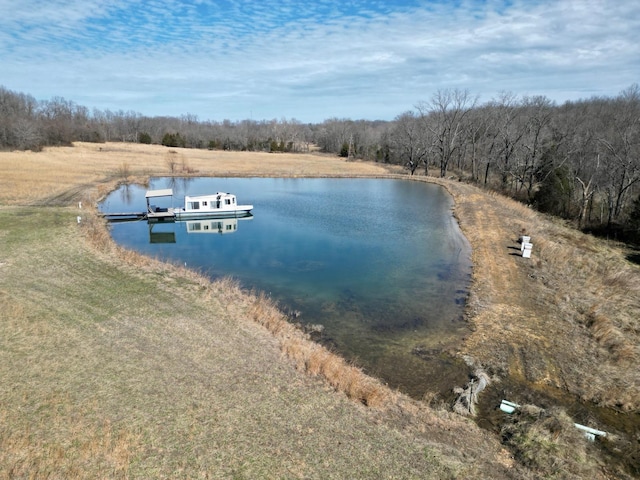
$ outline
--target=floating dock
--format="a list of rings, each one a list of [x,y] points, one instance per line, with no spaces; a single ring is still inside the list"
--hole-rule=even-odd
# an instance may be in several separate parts
[[[172,189],[164,189],[160,190],[148,190],[145,195],[147,206],[147,212],[115,212],[111,213],[107,212],[101,214],[103,217],[112,222],[121,222],[142,220],[146,220],[152,222],[175,221],[176,215],[173,207],[165,208],[161,208],[151,204],[151,199],[159,197],[172,197],[173,193]]]
[[[104,218],[111,222],[121,222],[132,221],[143,220],[147,219],[147,212],[115,212],[111,213],[103,212],[99,214]]]
[[[175,214],[172,209],[165,209],[161,211],[147,212],[125,212],[101,213],[101,216],[111,222],[121,222],[143,220],[147,220],[151,222],[156,221],[171,221],[175,220]]]

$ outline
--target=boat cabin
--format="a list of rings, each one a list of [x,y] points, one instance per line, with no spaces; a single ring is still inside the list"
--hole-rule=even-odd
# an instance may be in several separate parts
[[[185,196],[185,211],[204,210],[223,209],[235,207],[236,203],[236,196],[228,193],[218,192],[214,195],[194,196]]]

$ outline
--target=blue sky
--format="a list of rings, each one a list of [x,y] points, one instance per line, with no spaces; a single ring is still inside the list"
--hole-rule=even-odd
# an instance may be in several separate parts
[[[359,119],[391,119],[443,89],[467,89],[484,103],[504,91],[520,95],[544,95],[559,103],[595,95],[613,96],[634,83],[640,83],[640,0],[459,0],[455,1],[415,0],[193,0],[0,0],[0,85],[44,100],[59,96],[90,108],[135,111],[149,116],[193,114],[201,120],[294,118],[303,122],[318,122],[333,117]]]

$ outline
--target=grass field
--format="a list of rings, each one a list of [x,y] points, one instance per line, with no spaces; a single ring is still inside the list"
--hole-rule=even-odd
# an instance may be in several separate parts
[[[609,463],[603,450],[584,442],[565,443],[567,436],[555,434],[548,415],[525,431],[510,430],[514,442],[503,447],[499,436],[476,427],[474,422],[395,393],[309,341],[286,321],[271,302],[258,293],[243,292],[230,280],[213,283],[187,270],[125,251],[112,244],[103,223],[91,211],[97,199],[120,182],[171,173],[226,176],[383,176],[398,173],[377,165],[318,155],[292,155],[213,152],[124,144],[81,144],[42,152],[0,152],[0,478],[535,478],[552,475],[556,478],[624,478],[630,471]],[[575,232],[514,203],[458,182],[443,182],[456,199],[456,214],[473,247],[474,282],[469,311],[470,333],[458,351],[489,370],[494,377],[519,377],[535,388],[555,389],[588,401],[615,407],[631,418],[638,413],[638,300],[640,292],[638,267],[625,260],[624,251]],[[522,228],[531,232],[535,250],[531,263],[509,253]],[[546,462],[528,462],[528,451],[551,458]]]

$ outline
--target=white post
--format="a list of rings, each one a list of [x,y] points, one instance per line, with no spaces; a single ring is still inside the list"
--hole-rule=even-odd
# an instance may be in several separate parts
[[[531,256],[532,246],[534,246],[530,243],[525,243],[527,244],[523,244],[522,253],[522,257],[525,258],[530,258]]]
[[[81,216],[77,216],[77,223],[80,224],[81,222]]]

